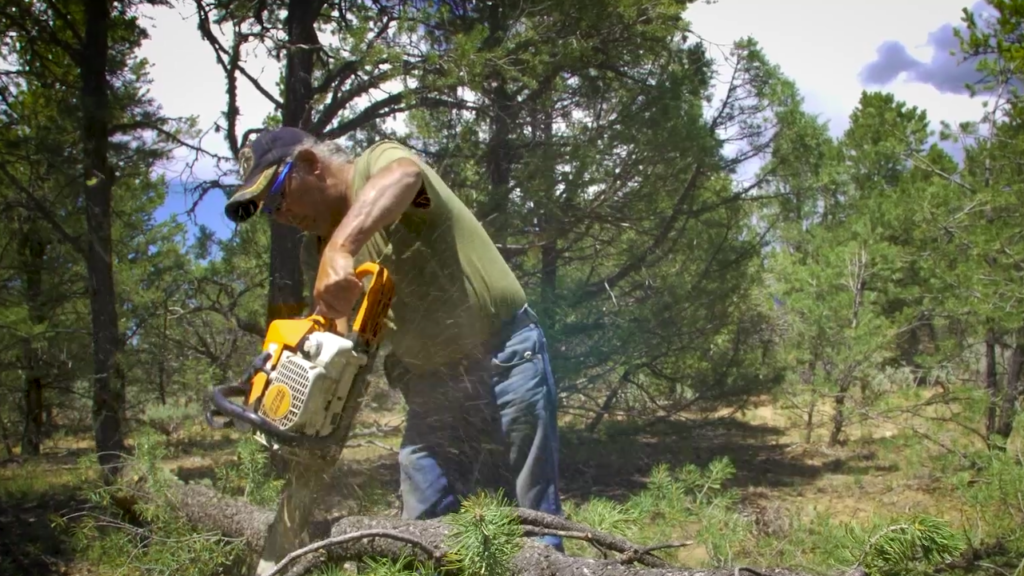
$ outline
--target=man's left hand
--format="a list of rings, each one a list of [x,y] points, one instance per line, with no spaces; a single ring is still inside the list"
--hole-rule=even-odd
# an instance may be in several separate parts
[[[314,291],[314,297],[320,314],[339,323],[339,329],[345,329],[341,324],[346,322],[356,301],[363,290],[362,284],[356,277],[354,267],[354,259],[352,255],[328,244],[321,257]]]

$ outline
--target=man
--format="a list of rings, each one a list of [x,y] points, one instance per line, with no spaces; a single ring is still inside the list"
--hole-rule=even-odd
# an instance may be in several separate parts
[[[562,513],[558,488],[558,441],[555,386],[542,329],[527,304],[524,291],[480,223],[431,167],[406,147],[391,141],[378,142],[353,160],[335,143],[318,141],[298,129],[286,128],[263,132],[238,155],[243,184],[226,205],[227,217],[238,224],[260,212],[307,232],[307,249],[320,258],[317,266],[306,264],[315,277],[312,302],[321,314],[346,324],[363,289],[353,270],[364,261],[378,262],[390,271],[397,287],[391,317],[389,360],[399,365],[408,412],[399,458],[404,519],[430,519],[458,510],[459,499],[481,489],[504,488],[522,507],[558,515]],[[561,538],[547,536],[542,540],[562,551]]]

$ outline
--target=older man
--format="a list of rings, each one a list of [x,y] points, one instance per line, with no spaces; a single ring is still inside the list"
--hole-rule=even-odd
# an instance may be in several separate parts
[[[320,142],[294,127],[263,132],[238,155],[244,183],[226,205],[226,216],[238,223],[260,212],[307,232],[307,248],[318,256],[312,302],[321,314],[346,323],[363,288],[353,273],[356,266],[370,260],[389,268],[397,288],[392,313],[390,360],[400,362],[408,413],[399,459],[404,518],[429,519],[458,510],[459,499],[481,488],[504,488],[522,507],[560,515],[556,392],[543,331],[527,303],[524,290],[478,220],[432,168],[406,147],[390,140],[376,143],[354,158],[333,142]],[[561,539],[550,536],[543,540],[561,551]]]

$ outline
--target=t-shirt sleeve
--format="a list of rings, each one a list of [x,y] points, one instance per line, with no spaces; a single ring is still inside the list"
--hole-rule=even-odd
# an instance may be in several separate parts
[[[367,161],[370,178],[396,160],[403,158],[411,159],[425,168],[426,166],[421,158],[412,150],[394,141],[382,141],[373,146],[367,153]],[[428,184],[428,179],[424,177],[422,186],[414,198],[410,209],[429,209],[433,203]]]

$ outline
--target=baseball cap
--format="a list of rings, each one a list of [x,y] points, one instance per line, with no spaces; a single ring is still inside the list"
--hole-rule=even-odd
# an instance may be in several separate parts
[[[270,183],[279,165],[288,158],[304,143],[312,139],[311,135],[300,129],[289,127],[284,127],[262,132],[250,143],[241,149],[238,155],[238,163],[243,182],[225,206],[225,214],[232,222],[239,223],[246,221],[256,213],[262,200],[261,195]]]

